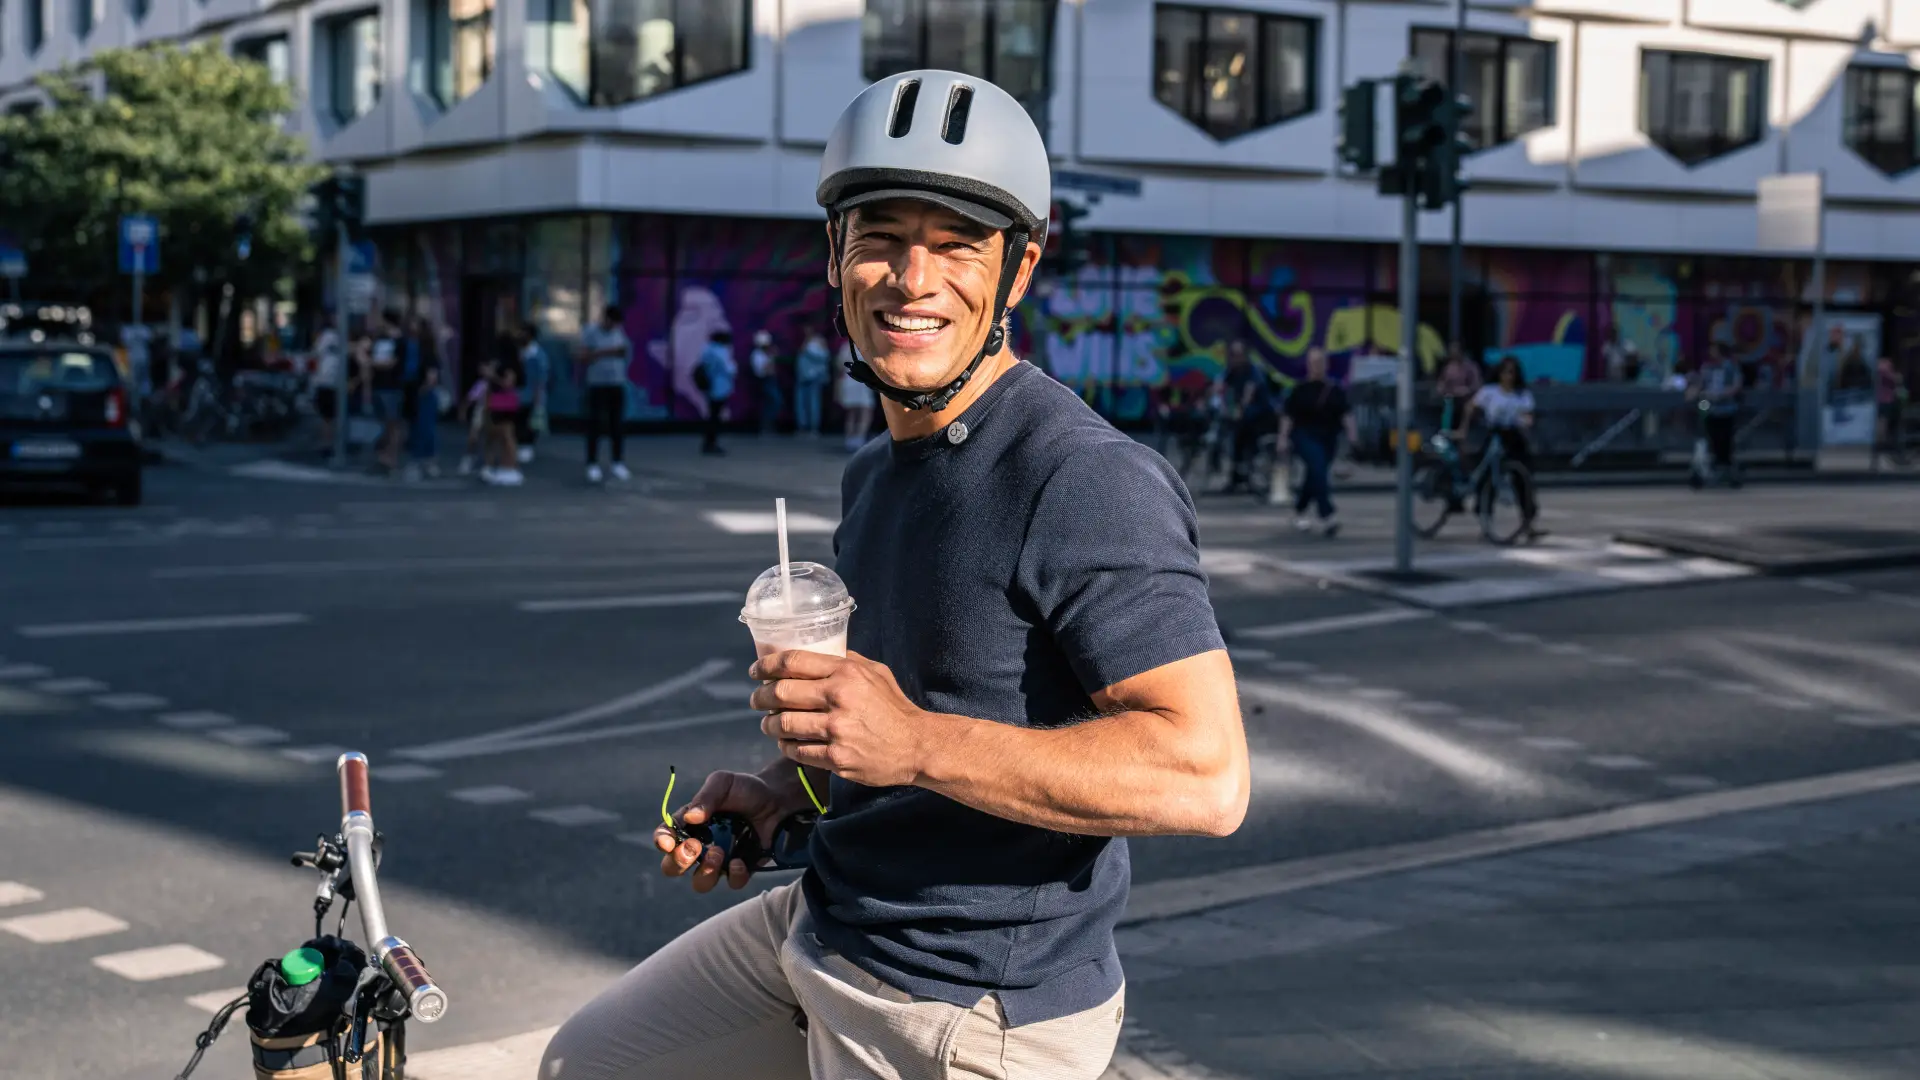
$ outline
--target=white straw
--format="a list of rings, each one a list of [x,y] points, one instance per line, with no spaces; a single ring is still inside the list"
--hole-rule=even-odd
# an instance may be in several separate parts
[[[794,615],[794,610],[789,553],[786,506],[786,499],[776,497],[776,527],[784,598],[787,615]]]

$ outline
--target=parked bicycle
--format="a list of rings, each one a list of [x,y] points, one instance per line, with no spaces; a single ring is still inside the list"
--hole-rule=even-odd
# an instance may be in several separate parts
[[[339,832],[318,836],[315,851],[293,853],[292,864],[319,870],[322,880],[313,903],[314,935],[300,947],[260,965],[248,981],[247,992],[223,1007],[195,1040],[194,1054],[175,1080],[187,1080],[235,1012],[243,1008],[251,1038],[254,1076],[276,1080],[347,1080],[353,1066],[362,1080],[404,1080],[407,1020],[432,1023],[444,1017],[448,999],[408,943],[389,932],[376,874],[385,840],[371,816],[368,760],[362,753],[342,753],[337,763],[343,814]],[[366,948],[345,938],[347,909],[358,900]],[[324,921],[336,899],[342,903],[335,933],[326,935]]]
[[[1529,522],[1521,507],[1530,503],[1534,481],[1530,471],[1519,462],[1508,459],[1500,439],[1490,439],[1480,461],[1470,474],[1464,469],[1459,448],[1445,432],[1437,432],[1428,439],[1429,459],[1417,465],[1412,485],[1415,501],[1413,525],[1418,535],[1429,540],[1438,535],[1452,514],[1467,512],[1467,498],[1473,498],[1472,510],[1485,540],[1507,547],[1529,534]],[[1512,523],[1508,526],[1501,511],[1511,509]]]

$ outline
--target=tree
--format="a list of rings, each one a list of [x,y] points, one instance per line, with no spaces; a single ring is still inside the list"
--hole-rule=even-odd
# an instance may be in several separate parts
[[[325,172],[308,162],[302,141],[282,130],[282,119],[294,106],[289,93],[258,63],[229,56],[213,41],[184,48],[169,44],[103,51],[36,80],[51,100],[51,108],[0,118],[0,217],[25,248],[34,278],[57,283],[80,299],[97,299],[118,285],[118,218],[123,213],[146,213],[160,224],[161,265],[153,283],[156,292],[188,286],[199,268],[207,280],[231,283],[239,295],[260,295],[308,255],[308,239],[297,209],[302,196]],[[250,252],[241,259],[240,231],[250,223]]]

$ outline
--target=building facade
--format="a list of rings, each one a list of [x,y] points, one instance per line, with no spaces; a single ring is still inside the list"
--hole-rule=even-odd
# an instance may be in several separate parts
[[[1608,341],[1630,342],[1649,381],[1684,368],[1720,340],[1765,380],[1791,380],[1815,299],[1810,265],[1761,252],[1755,188],[1770,173],[1825,173],[1830,376],[1856,381],[1883,348],[1911,367],[1920,357],[1920,0],[1538,0],[1526,6],[1470,0],[530,0],[0,0],[0,109],[32,101],[31,75],[105,46],[217,36],[287,79],[301,104],[290,122],[319,157],[365,174],[372,238],[356,256],[350,302],[426,313],[444,328],[450,363],[475,364],[507,325],[535,321],[562,359],[556,408],[573,408],[567,347],[601,305],[619,302],[636,345],[634,419],[696,416],[690,368],[710,329],[726,324],[742,346],[763,327],[789,355],[809,327],[825,324],[824,233],[813,197],[819,151],[840,108],[873,78],[921,66],[955,68],[997,81],[1029,105],[1061,169],[1138,180],[1138,195],[1060,193],[1088,209],[1086,265],[1045,279],[1017,316],[1019,348],[1117,418],[1138,417],[1157,393],[1204,381],[1234,337],[1287,377],[1311,344],[1329,348],[1338,373],[1399,340],[1395,251],[1400,209],[1366,178],[1343,175],[1335,148],[1341,87],[1393,75],[1405,61],[1444,79],[1462,21],[1460,91],[1473,99],[1459,334],[1475,352],[1519,355],[1532,377],[1565,382],[1610,378]],[[1421,361],[1433,362],[1449,330],[1449,213],[1422,213]]]

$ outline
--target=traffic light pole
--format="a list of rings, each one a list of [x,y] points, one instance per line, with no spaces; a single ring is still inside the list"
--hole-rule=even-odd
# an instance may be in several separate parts
[[[1413,552],[1412,512],[1412,452],[1411,448],[1414,407],[1415,352],[1418,326],[1418,193],[1414,184],[1409,181],[1402,196],[1402,230],[1399,275],[1401,320],[1401,343],[1396,392],[1396,443],[1397,491],[1395,525],[1395,572],[1403,575],[1411,572]]]

